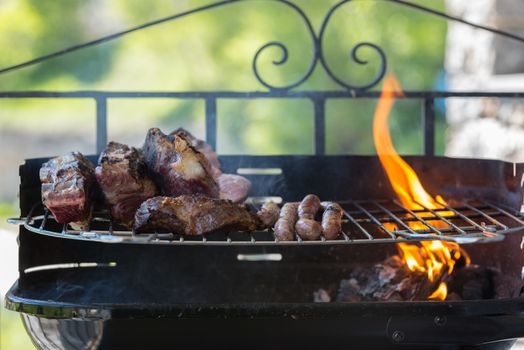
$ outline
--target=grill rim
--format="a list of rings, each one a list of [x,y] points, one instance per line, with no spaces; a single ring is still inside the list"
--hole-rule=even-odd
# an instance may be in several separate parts
[[[247,303],[176,303],[140,303],[121,303],[117,304],[103,303],[84,304],[80,303],[71,303],[32,299],[21,297],[16,294],[19,287],[17,280],[7,293],[4,299],[4,306],[9,310],[34,316],[55,319],[100,319],[104,320],[154,317],[167,318],[200,318],[205,317],[220,318],[293,318],[313,319],[362,315],[363,311],[368,316],[412,316],[434,314],[453,316],[474,316],[519,315],[524,314],[524,297],[492,299],[443,301],[367,301],[351,303],[338,302],[322,303],[259,302]]]

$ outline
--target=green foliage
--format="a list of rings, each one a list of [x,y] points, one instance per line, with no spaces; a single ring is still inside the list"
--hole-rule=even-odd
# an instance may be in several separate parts
[[[2,307],[0,307],[0,349],[4,350],[34,350],[35,348],[25,330],[19,313],[8,311]]]
[[[289,60],[280,66],[271,63],[283,54],[276,48],[269,48],[261,54],[258,66],[264,79],[275,85],[290,83],[300,78],[307,70],[311,57],[312,42],[302,19],[290,7],[271,1],[245,1],[224,6],[140,31],[114,41],[67,55],[30,68],[0,76],[0,89],[47,89],[70,90],[76,89],[143,90],[264,90],[252,74],[251,65],[255,51],[269,41],[281,41],[289,50]],[[382,47],[388,58],[388,71],[397,74],[404,89],[431,89],[434,85],[436,76],[442,68],[446,27],[446,21],[388,2],[367,0],[350,2],[335,12],[326,29],[323,48],[328,65],[339,78],[354,84],[366,84],[376,72],[378,55],[369,48],[358,50],[358,57],[370,62],[360,66],[349,58],[349,51],[358,42],[372,42]],[[0,57],[0,65],[5,66],[154,19],[213,2],[211,1],[190,1],[183,3],[168,1],[156,1],[154,6],[141,0],[107,2],[59,0],[50,2],[35,0],[5,0],[0,14],[1,46],[12,48],[7,55]],[[219,119],[221,153],[312,153],[311,104],[307,101],[284,105],[272,102],[254,112],[252,102],[226,101],[221,103],[224,114]],[[330,125],[345,124],[352,128],[330,128],[327,150],[337,153],[374,153],[370,140],[369,123],[360,124],[346,119],[356,114],[371,119],[372,104],[362,109],[353,101],[340,102],[332,103],[328,116]],[[398,104],[391,117],[393,138],[400,150],[406,153],[421,153],[419,110],[415,103]],[[142,110],[150,125],[171,120],[185,122],[199,130],[203,130],[203,119],[198,126],[191,120],[197,110],[174,107],[167,100],[164,107]],[[317,33],[326,13],[335,1],[296,0],[310,18]],[[319,65],[310,79],[298,89],[338,89]],[[418,3],[443,10],[443,1],[425,0]],[[0,112],[0,119],[17,112],[8,108]],[[128,131],[135,127],[131,122],[119,126]],[[252,130],[257,130],[257,138],[249,135]],[[297,126],[296,118],[304,120]]]

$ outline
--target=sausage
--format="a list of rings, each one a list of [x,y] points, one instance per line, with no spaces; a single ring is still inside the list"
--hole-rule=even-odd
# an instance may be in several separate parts
[[[322,232],[322,228],[320,224],[315,220],[315,216],[318,211],[320,207],[320,199],[315,195],[309,194],[303,199],[298,208],[298,215],[300,219],[296,222],[295,228],[298,235],[304,240],[317,240],[320,236]]]
[[[308,240],[308,241],[320,239],[319,238],[322,232],[322,228],[319,222],[312,219],[302,218],[297,221],[295,228],[298,235],[304,240]]]
[[[342,219],[343,211],[341,207],[338,203],[332,202],[322,202],[321,205],[324,210],[322,217],[322,233],[324,237],[328,240],[333,240],[337,238],[340,234],[342,230]]]
[[[262,221],[264,227],[268,228],[273,227],[278,219],[279,219],[280,209],[277,204],[271,201],[268,201],[263,204],[261,208],[257,213],[258,218]]]
[[[298,218],[297,210],[298,210],[299,203],[293,202],[295,203],[287,203],[281,208],[279,218],[275,224],[274,229],[274,233],[277,240],[284,241],[290,241],[294,240],[295,224]]]
[[[318,196],[311,194],[309,194],[303,199],[298,208],[298,216],[301,218],[310,219],[314,219],[316,214],[320,208],[320,206],[321,202]]]

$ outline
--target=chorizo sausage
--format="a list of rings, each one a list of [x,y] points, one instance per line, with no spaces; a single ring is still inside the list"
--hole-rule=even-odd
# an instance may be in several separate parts
[[[315,195],[309,194],[303,199],[298,208],[298,213],[299,219],[295,225],[295,229],[298,235],[304,240],[316,240],[320,237],[322,230],[321,225],[315,220],[315,216],[318,211],[320,207],[320,199]]]
[[[284,241],[290,241],[294,239],[295,228],[295,224],[298,218],[297,210],[298,210],[299,203],[287,203],[281,208],[279,218],[275,224],[274,229],[274,233],[277,240]]]
[[[321,206],[324,210],[322,217],[322,233],[324,237],[328,240],[333,240],[337,238],[340,234],[342,230],[342,219],[343,211],[341,207],[338,203],[330,202],[322,202]]]

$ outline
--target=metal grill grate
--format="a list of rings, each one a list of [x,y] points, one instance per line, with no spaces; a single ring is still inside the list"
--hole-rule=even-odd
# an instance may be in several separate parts
[[[105,213],[98,213],[91,221],[88,230],[74,230],[69,225],[58,224],[47,210],[43,215],[31,216],[18,221],[30,231],[41,234],[64,238],[113,243],[123,242],[134,243],[188,245],[290,245],[305,244],[309,245],[328,244],[352,244],[419,241],[426,240],[441,240],[462,243],[490,242],[504,239],[504,234],[524,230],[524,219],[521,214],[513,210],[485,202],[465,203],[433,210],[420,205],[420,209],[410,210],[395,200],[339,201],[344,209],[343,231],[337,240],[327,240],[323,237],[316,241],[304,241],[297,235],[294,241],[277,241],[271,230],[262,231],[218,233],[201,236],[186,236],[178,234],[162,232],[155,232],[148,234],[138,234],[118,228]]]

